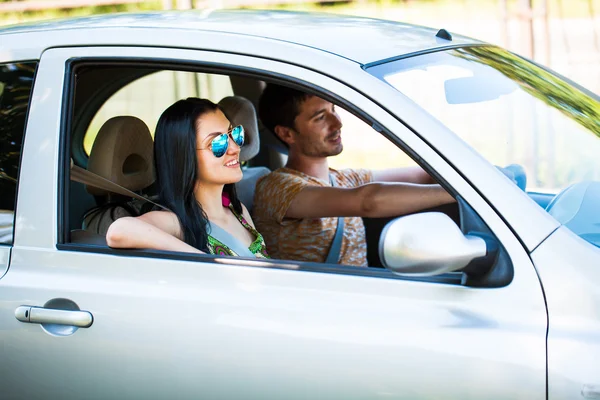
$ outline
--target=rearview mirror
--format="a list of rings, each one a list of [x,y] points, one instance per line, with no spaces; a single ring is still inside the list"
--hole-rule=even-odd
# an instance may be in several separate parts
[[[519,87],[512,81],[503,77],[499,79],[494,75],[487,73],[480,73],[473,76],[462,77],[446,80],[444,83],[445,96],[448,104],[461,104],[476,103],[494,100],[500,97],[512,93]]]
[[[429,212],[400,217],[387,224],[381,234],[379,245],[379,251],[380,257],[385,267],[400,275],[423,276],[430,276],[459,270],[465,267],[476,258],[485,257],[487,253],[486,241],[478,236],[464,235],[459,228],[447,215],[437,212]]]

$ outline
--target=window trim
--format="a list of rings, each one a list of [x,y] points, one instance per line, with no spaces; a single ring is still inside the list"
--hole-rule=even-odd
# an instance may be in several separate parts
[[[67,243],[70,235],[69,214],[66,210],[70,210],[70,198],[69,194],[70,186],[70,169],[71,155],[70,146],[72,133],[73,119],[69,117],[73,115],[74,107],[75,85],[73,77],[74,72],[71,64],[68,62],[65,68],[64,79],[65,83],[61,99],[64,106],[60,117],[60,140],[58,144],[59,151],[58,158],[59,172],[58,170],[57,211],[57,239],[58,243]]]
[[[299,261],[287,260],[240,257],[222,256],[171,251],[138,249],[115,249],[98,245],[93,245],[74,243],[57,244],[57,249],[63,251],[81,252],[99,254],[104,254],[119,257],[150,258],[165,260],[172,260],[186,262],[198,262],[206,264],[224,264],[228,265],[235,264],[235,266],[318,273],[331,273],[339,275],[376,278],[382,278],[395,280],[447,284],[460,285],[464,274],[460,272],[449,273],[428,277],[406,276],[397,275],[386,268],[370,267],[361,267],[346,265]],[[222,259],[235,260],[235,263],[223,262]]]

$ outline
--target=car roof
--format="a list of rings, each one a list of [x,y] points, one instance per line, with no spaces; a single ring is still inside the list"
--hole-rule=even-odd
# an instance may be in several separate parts
[[[85,30],[93,30],[107,28],[154,28],[159,36],[160,30],[179,29],[200,31],[207,31],[254,36],[292,43],[309,47],[337,55],[362,64],[366,64],[410,54],[439,48],[483,43],[464,36],[452,34],[452,40],[443,39],[435,36],[439,29],[377,19],[329,14],[284,11],[234,10],[211,11],[203,10],[190,10],[188,11],[172,11],[110,14],[16,25],[0,28],[0,34],[31,33],[37,32],[41,35],[48,31],[78,30],[78,35],[85,34]]]

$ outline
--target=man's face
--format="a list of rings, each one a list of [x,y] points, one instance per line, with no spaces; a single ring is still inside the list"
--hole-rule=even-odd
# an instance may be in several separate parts
[[[342,124],[333,104],[316,96],[310,96],[299,106],[299,113],[295,119],[294,139],[295,143],[290,146],[300,151],[303,155],[311,157],[326,157],[338,155],[342,152],[343,148],[341,137],[341,130]]]

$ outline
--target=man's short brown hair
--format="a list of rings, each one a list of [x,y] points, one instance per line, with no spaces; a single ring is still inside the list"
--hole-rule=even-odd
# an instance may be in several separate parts
[[[269,129],[277,138],[281,140],[274,131],[277,125],[295,129],[295,119],[298,115],[300,111],[300,106],[310,95],[301,91],[287,87],[275,84],[268,84],[262,93],[259,102],[258,111],[259,117],[265,127]]]

